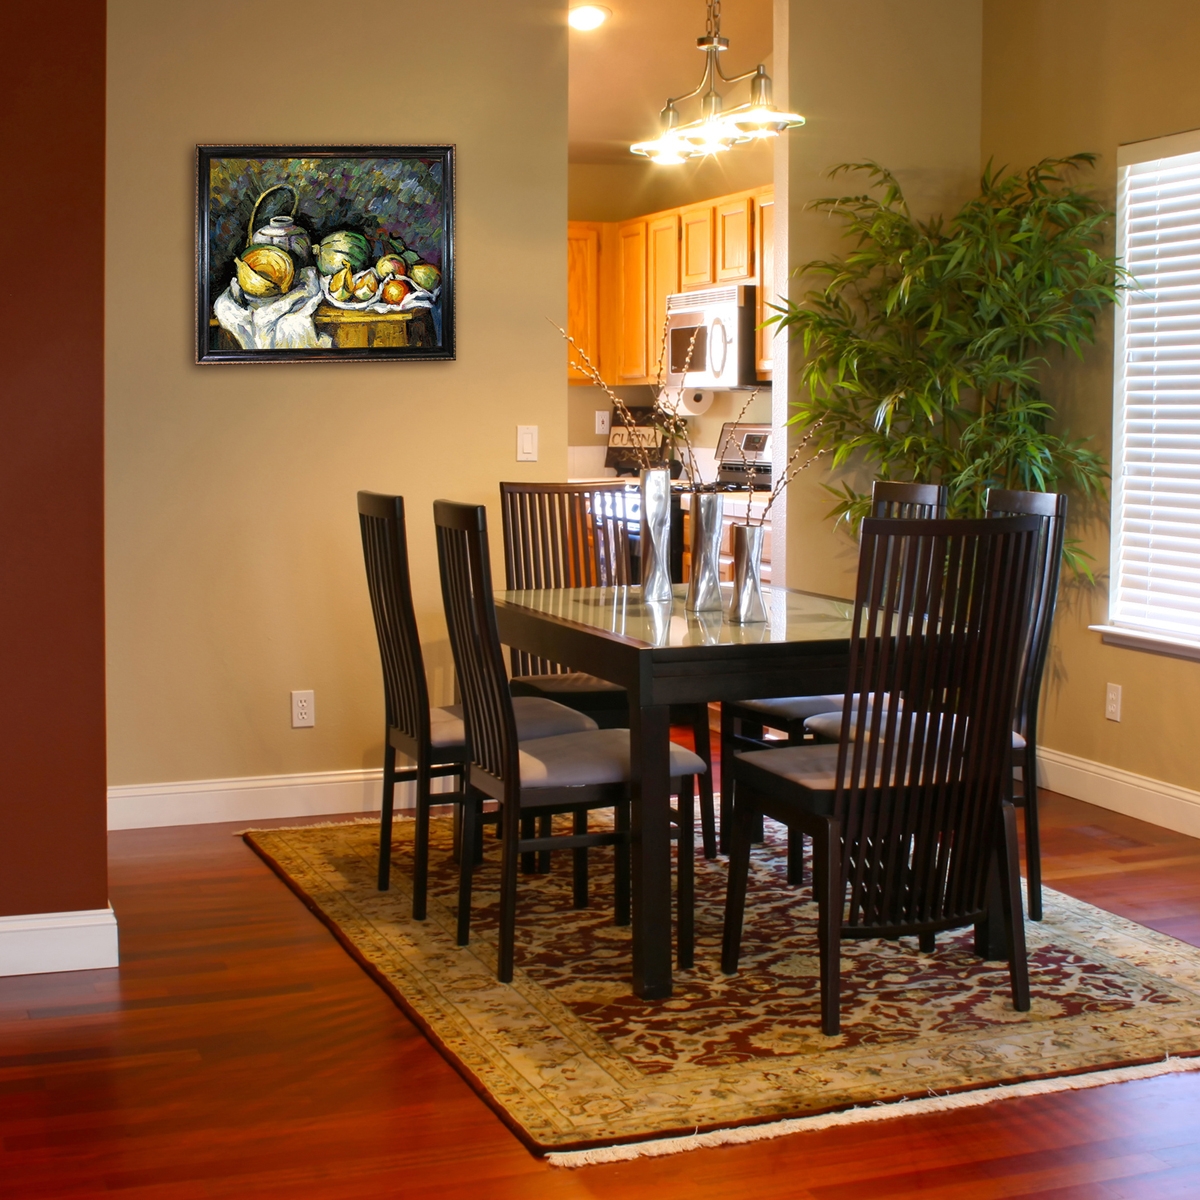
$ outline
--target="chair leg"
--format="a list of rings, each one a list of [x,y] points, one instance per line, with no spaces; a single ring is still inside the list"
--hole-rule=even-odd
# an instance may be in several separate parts
[[[429,849],[430,791],[430,779],[427,763],[418,763],[416,783],[416,802],[414,840],[413,895],[412,913],[415,920],[426,919],[427,903],[426,899]],[[469,855],[461,855],[460,859],[470,861]]]
[[[819,835],[813,838],[814,890],[819,906],[818,932],[821,986],[822,1032],[829,1037],[840,1033],[840,945],[843,901],[840,856],[840,823],[830,817]]]
[[[1022,769],[1023,777],[1025,840],[1029,915],[1032,920],[1041,921],[1043,916],[1037,781],[1036,752],[1032,732],[1024,751]]]
[[[1004,857],[999,870],[1002,908],[1009,950],[1010,983],[1014,1010],[1021,1012],[1029,1011],[1031,1006],[1024,924],[1022,911],[1015,809],[1008,803],[1002,806],[1003,840],[1001,852]]]
[[[690,970],[694,964],[694,883],[695,861],[694,832],[694,778],[689,776],[679,779],[677,816],[678,828],[677,853],[677,953],[678,965],[681,970]]]
[[[803,886],[804,880],[803,856],[804,844],[804,836],[799,829],[789,826],[787,834],[788,838],[787,857],[787,877],[789,885],[797,887]]]
[[[589,905],[588,850],[585,846],[573,850],[573,907],[577,910],[587,909]],[[576,809],[573,815],[573,831],[575,835],[586,835],[588,831],[588,813],[585,808]]]
[[[545,850],[537,853],[536,874],[548,874],[551,868],[551,851]],[[553,815],[545,814],[538,819],[538,837],[550,837],[553,833]]]
[[[531,839],[535,836],[536,828],[536,817],[532,815],[525,815],[520,818],[520,836],[524,839]],[[534,874],[537,870],[537,855],[533,852],[527,852],[520,855],[520,866],[522,874]]]
[[[474,864],[472,855],[462,852],[459,859],[459,888],[456,939],[457,946],[469,945],[469,935]],[[457,806],[461,811],[461,826],[464,848],[474,843],[482,812],[481,794],[473,790],[464,791],[462,802]]]
[[[377,888],[381,891],[388,891],[390,884],[391,843],[393,816],[395,777],[395,760],[396,752],[385,732],[385,755],[383,767],[383,779]]]
[[[721,853],[728,853],[732,820],[733,784],[732,775],[735,727],[735,719],[730,713],[727,705],[722,705],[721,717],[720,752],[721,775],[719,793],[719,849]]]
[[[726,974],[737,973],[742,930],[747,892],[752,830],[755,813],[749,810],[749,797],[733,811],[728,834],[728,848],[729,862],[722,951],[722,971]]]
[[[455,864],[460,862],[462,843],[462,811],[460,805],[455,805],[452,816],[452,860]],[[465,789],[465,774],[464,776],[464,791]]]
[[[517,796],[508,796],[504,802],[505,812],[501,815],[505,823],[501,854],[501,876],[499,906],[498,952],[498,981],[504,983],[512,982],[514,969],[516,904],[518,869],[518,839],[526,820],[511,809],[519,802]]]
[[[702,837],[705,859],[714,860],[717,855],[712,754],[708,712],[707,705],[697,705],[694,712],[693,731],[695,750],[706,766],[706,772],[699,776],[699,791]]]
[[[936,949],[936,934],[932,931],[928,931],[918,934],[918,942],[919,948],[922,953],[933,953]]]
[[[631,814],[630,803],[627,799],[617,805],[615,818],[617,832],[624,834],[625,839],[614,844],[614,924],[620,928],[631,924],[631,847],[628,839],[631,827]]]

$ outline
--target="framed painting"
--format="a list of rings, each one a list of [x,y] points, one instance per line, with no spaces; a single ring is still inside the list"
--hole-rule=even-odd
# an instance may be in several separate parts
[[[453,222],[454,217],[454,146],[198,146],[197,152],[197,363],[434,360],[455,358]]]

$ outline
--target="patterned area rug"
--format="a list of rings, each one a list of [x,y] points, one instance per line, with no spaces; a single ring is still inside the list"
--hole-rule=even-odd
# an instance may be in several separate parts
[[[983,963],[973,954],[971,929],[940,936],[934,954],[921,954],[914,940],[843,943],[843,1034],[831,1039],[820,1034],[814,907],[806,890],[787,887],[782,834],[768,825],[768,843],[755,849],[740,974],[726,978],[718,969],[726,865],[697,858],[697,962],[694,971],[678,972],[672,1000],[645,1003],[630,994],[630,933],[611,924],[611,850],[593,851],[592,908],[571,909],[570,855],[559,854],[549,875],[522,877],[519,895],[517,973],[510,986],[495,980],[495,918],[498,878],[497,848],[489,833],[485,865],[477,871],[471,947],[455,947],[456,871],[450,860],[450,821],[433,820],[429,917],[423,924],[410,920],[411,821],[396,824],[392,890],[379,894],[374,885],[378,825],[372,822],[250,831],[244,837],[330,927],[527,1145],[539,1153],[606,1146],[1121,1067],[1200,1053],[1200,950],[1049,890],[1044,921],[1028,927],[1033,1008],[1024,1015],[1011,1009],[1006,964]]]

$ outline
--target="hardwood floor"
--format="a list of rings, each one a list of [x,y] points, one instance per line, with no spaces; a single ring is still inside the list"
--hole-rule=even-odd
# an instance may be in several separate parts
[[[127,1196],[134,1200],[204,1197],[431,1197],[480,1200],[634,1197],[877,1200],[1035,1196],[1057,1200],[1176,1199],[1200,1197],[1200,1075],[1167,1077],[917,1118],[803,1134],[767,1142],[573,1171],[553,1169],[528,1154],[428,1043],[227,825],[119,832],[110,837],[111,897],[121,922],[121,969],[0,979],[0,1196],[7,1198]],[[1200,842],[1075,801],[1044,794],[1046,882],[1200,946]]]

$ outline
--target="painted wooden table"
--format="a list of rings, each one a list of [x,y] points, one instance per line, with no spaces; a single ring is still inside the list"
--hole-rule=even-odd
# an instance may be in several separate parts
[[[670,806],[668,759],[670,705],[845,691],[853,602],[780,588],[763,588],[770,620],[761,624],[739,626],[727,624],[718,612],[698,617],[684,612],[685,585],[678,585],[673,603],[645,604],[637,587],[500,592],[496,603],[499,634],[504,643],[625,686],[629,693],[632,763],[632,894],[633,988],[640,997],[663,1000],[672,994]]]

